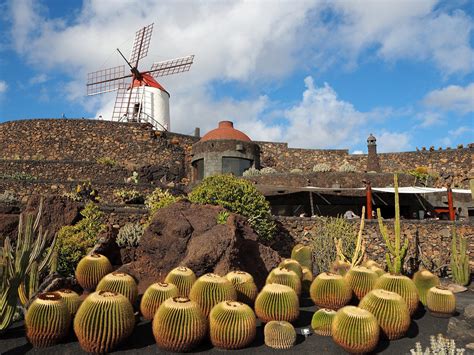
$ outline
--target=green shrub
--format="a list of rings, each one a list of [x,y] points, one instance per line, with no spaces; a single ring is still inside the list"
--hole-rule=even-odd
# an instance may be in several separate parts
[[[138,247],[140,240],[143,235],[145,229],[144,226],[139,223],[126,223],[119,231],[116,240],[117,245],[121,248],[126,247]]]
[[[117,165],[117,162],[111,158],[109,157],[101,157],[96,160],[98,164],[107,165],[105,166],[110,166],[112,167]]]
[[[314,165],[312,170],[314,171],[312,172],[330,172],[331,170],[331,166],[325,163],[319,163],[315,165]]]
[[[358,169],[354,166],[346,162],[339,167],[339,172],[356,172],[357,170]]]
[[[105,224],[102,224],[103,214],[94,203],[89,202],[81,212],[83,218],[73,226],[63,226],[58,233],[56,249],[58,253],[58,273],[65,276],[74,275],[74,271],[78,263],[89,251],[96,243],[99,235],[105,228]]]
[[[298,168],[297,168],[290,170],[290,173],[293,174],[299,174],[303,173],[303,170]]]
[[[248,222],[262,239],[272,239],[275,228],[275,224],[270,213],[270,206],[263,195],[258,191],[252,183],[244,179],[240,179],[230,175],[216,175],[204,179],[189,195],[189,200],[195,203],[219,205],[232,212],[240,214],[248,218]]]
[[[217,215],[216,220],[218,224],[226,224],[227,220],[229,216],[229,212],[227,211],[220,211]]]
[[[275,174],[277,173],[276,169],[275,169],[271,167],[265,167],[261,169],[260,172],[262,175],[266,175]]]
[[[250,168],[246,170],[243,172],[243,176],[247,177],[256,176],[260,176],[261,174],[260,170],[257,169],[253,167],[250,167]]]
[[[143,203],[144,199],[142,195],[139,191],[132,189],[133,190],[124,189],[121,189],[114,191],[114,195],[122,200],[123,203],[128,204],[136,204]]]
[[[169,191],[157,188],[148,196],[145,201],[145,205],[149,208],[151,216],[157,211],[162,208],[166,207],[180,200],[182,197],[172,195]]]

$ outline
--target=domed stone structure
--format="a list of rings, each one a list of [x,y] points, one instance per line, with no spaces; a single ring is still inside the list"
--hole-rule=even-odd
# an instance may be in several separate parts
[[[232,122],[228,121],[221,121],[216,129],[210,131],[202,137],[200,141],[194,144],[192,150],[193,181],[199,181],[206,177],[217,174],[233,173],[236,176],[242,176],[244,171],[251,167],[260,168],[260,147],[255,143],[244,133],[234,128]]]

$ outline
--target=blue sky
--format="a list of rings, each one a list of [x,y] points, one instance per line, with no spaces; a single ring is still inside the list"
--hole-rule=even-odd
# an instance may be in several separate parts
[[[100,69],[123,64],[115,50],[118,46],[128,55],[136,30],[150,23],[155,23],[148,57],[143,60],[141,69],[147,69],[153,62],[191,54],[197,55],[190,72],[164,78],[160,81],[170,93],[171,130],[190,134],[198,125],[203,133],[215,126],[219,120],[230,119],[253,139],[288,142],[291,147],[339,149],[346,148],[353,152],[366,152],[366,139],[370,132],[377,136],[379,151],[405,151],[424,146],[447,147],[474,142],[474,6],[472,1],[397,0],[329,1],[214,1],[90,0],[86,1],[38,0],[14,0],[0,3],[0,122],[27,118],[62,117],[93,117],[110,115],[115,94],[85,97],[86,73]]]

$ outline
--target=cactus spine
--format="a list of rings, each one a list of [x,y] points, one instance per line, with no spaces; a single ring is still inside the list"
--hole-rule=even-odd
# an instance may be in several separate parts
[[[67,289],[62,289],[55,292],[59,293],[65,302],[70,313],[73,318],[76,313],[82,301],[81,300],[79,295],[75,292],[71,290]]]
[[[112,266],[109,260],[105,256],[98,254],[93,253],[82,258],[79,262],[76,269],[75,275],[78,282],[85,290],[91,291],[95,290],[96,286],[103,277],[112,271]]]
[[[197,303],[206,317],[208,317],[211,310],[215,305],[223,301],[237,301],[237,294],[231,282],[225,278],[213,273],[209,273],[198,278],[191,289],[189,297],[191,300]]]
[[[138,295],[138,287],[133,277],[125,273],[119,272],[114,272],[104,276],[100,281],[96,288],[97,291],[107,291],[116,292],[121,294],[128,298],[131,304],[133,305]]]
[[[373,271],[365,267],[359,266],[355,267],[351,268],[345,276],[345,279],[351,288],[358,299],[360,300],[369,292],[373,289],[376,282],[379,276]]]
[[[284,321],[270,321],[265,325],[264,330],[264,341],[266,346],[276,349],[288,349],[292,347],[295,343],[296,339],[296,332],[292,324],[288,322]]]
[[[439,278],[427,270],[418,270],[413,276],[413,281],[417,288],[419,295],[420,300],[424,306],[426,304],[426,296],[429,289],[440,284]]]
[[[258,290],[253,278],[249,273],[242,271],[232,271],[227,274],[226,277],[233,285],[237,293],[237,300],[251,306],[253,305],[258,293]]]
[[[454,295],[451,291],[444,287],[440,286],[436,286],[429,289],[426,296],[427,302],[427,307],[433,316],[442,317],[450,317],[455,312],[456,306],[456,300]]]
[[[469,255],[467,251],[467,243],[466,239],[462,236],[459,237],[459,243],[458,241],[457,234],[454,224],[452,227],[452,234],[451,257],[451,264],[452,278],[454,282],[460,285],[464,286],[469,284],[470,280],[469,259]]]
[[[180,297],[188,297],[191,289],[193,285],[196,280],[196,276],[192,270],[188,268],[183,266],[178,266],[180,267],[175,268],[169,272],[165,279],[165,282],[174,284],[178,289]]]
[[[310,246],[306,246],[301,244],[298,244],[293,247],[291,254],[291,259],[298,261],[301,266],[312,270],[312,250]]]
[[[178,352],[190,351],[204,339],[207,333],[207,321],[198,304],[187,298],[181,297],[166,299],[158,309],[153,319],[152,328],[155,339],[159,347],[169,351]]]
[[[47,292],[39,295],[31,304],[25,316],[25,324],[29,341],[36,347],[45,347],[53,345],[57,343],[67,335],[71,321],[71,316],[66,304],[61,295],[55,292]]]
[[[295,272],[301,281],[303,275],[302,268],[302,267],[299,262],[293,259],[285,259],[281,261],[279,265],[280,268],[285,268],[288,270]]]
[[[410,316],[408,308],[402,297],[396,293],[380,289],[376,289],[371,291],[363,298],[359,304],[359,308],[365,309],[373,314],[377,320],[384,334],[387,336],[389,340],[399,339],[406,333],[410,325]]]
[[[226,349],[239,349],[249,345],[254,339],[256,335],[256,317],[252,309],[244,303],[232,301],[225,301],[218,304],[212,309],[209,317],[210,325],[210,338],[213,345],[219,348]]]
[[[332,334],[331,328],[333,320],[336,314],[336,311],[329,309],[323,308],[315,312],[312,317],[311,326],[315,333],[322,336],[331,336]]]
[[[301,294],[301,280],[295,272],[285,268],[286,267],[279,267],[272,270],[268,276],[266,280],[266,284],[274,284],[274,283],[288,286],[294,289],[298,296]]]
[[[99,291],[91,294],[85,299],[79,308],[74,319],[74,330],[81,346],[84,351],[94,353],[104,353],[109,352],[114,349],[117,345],[131,335],[135,324],[135,320],[133,308],[129,300],[124,296],[116,292],[104,291]]]
[[[400,295],[405,301],[408,307],[411,317],[418,307],[419,299],[417,288],[412,280],[406,276],[400,275],[393,275],[388,273],[379,277],[376,283],[374,288],[379,289],[383,289],[389,291],[394,292]]]
[[[380,329],[377,321],[373,314],[366,310],[352,306],[347,306],[340,309],[334,318],[332,325],[332,337],[334,341],[346,351],[352,353],[364,353],[373,351],[378,343]]]
[[[377,209],[377,213],[379,228],[386,245],[389,252],[385,254],[387,266],[389,271],[394,274],[401,274],[403,270],[403,262],[408,249],[408,239],[406,237],[402,247],[401,242],[400,211],[399,203],[398,184],[398,176],[396,173],[394,176],[395,200],[395,219],[394,223],[395,231],[395,238],[393,242],[390,239],[387,228],[383,223],[383,219],[379,208]]]
[[[162,303],[169,298],[178,297],[179,292],[176,286],[172,284],[166,283],[154,283],[148,287],[142,297],[140,304],[140,309],[141,313],[145,319],[152,320],[157,310]]]
[[[321,308],[327,308],[336,310],[348,304],[352,296],[352,291],[349,285],[344,278],[340,275],[329,273],[322,273],[316,277],[311,285],[310,292],[311,298],[316,305]]]
[[[259,318],[264,322],[268,322],[272,320],[279,320],[291,322],[297,319],[299,315],[299,300],[295,291],[290,287],[278,284],[270,284],[263,287],[263,288],[257,297],[255,303],[255,312],[258,318]]]

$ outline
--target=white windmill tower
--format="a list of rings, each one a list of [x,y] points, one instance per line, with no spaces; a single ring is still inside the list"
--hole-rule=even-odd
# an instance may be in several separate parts
[[[88,74],[87,87],[87,96],[118,90],[111,121],[146,122],[150,123],[158,130],[170,130],[169,93],[154,78],[189,71],[195,55],[154,63],[148,71],[139,72],[138,67],[139,61],[147,55],[153,28],[153,23],[137,31],[131,53],[128,61],[117,47],[117,50],[130,68],[131,74],[126,74],[126,65],[100,70]],[[126,79],[133,78],[127,86]]]

